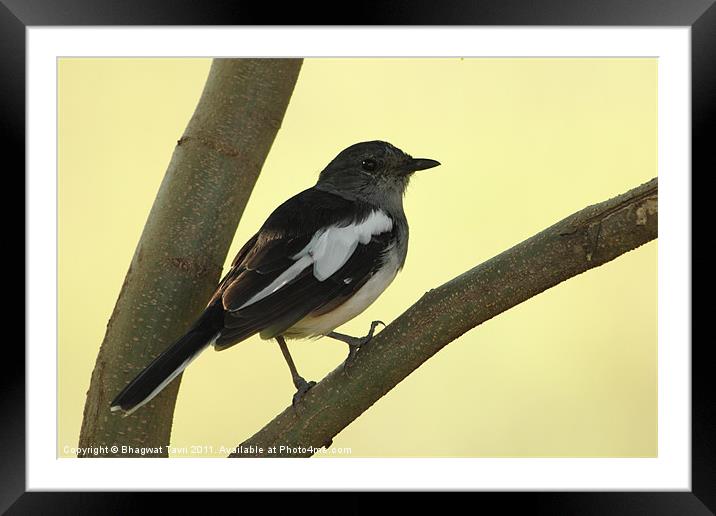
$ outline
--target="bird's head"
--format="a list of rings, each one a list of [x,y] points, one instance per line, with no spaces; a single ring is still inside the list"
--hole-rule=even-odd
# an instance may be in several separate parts
[[[398,202],[404,193],[410,178],[414,172],[431,168],[441,165],[438,161],[422,158],[414,158],[389,143],[381,141],[371,141],[354,144],[340,152],[321,173],[316,186],[345,196],[358,198],[372,202],[377,202],[381,200]]]

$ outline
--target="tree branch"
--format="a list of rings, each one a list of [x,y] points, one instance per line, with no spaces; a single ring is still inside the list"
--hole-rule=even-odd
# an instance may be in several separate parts
[[[87,395],[79,443],[80,447],[106,446],[105,456],[137,456],[122,451],[122,445],[161,448],[154,456],[166,456],[179,382],[174,382],[138,413],[125,418],[110,415],[110,401],[124,386],[188,327],[202,309],[215,288],[239,221],[284,115],[302,63],[301,59],[215,59],[212,64],[201,98],[184,134],[177,144],[133,257],[98,355]]]
[[[374,338],[368,348],[359,352],[347,375],[341,365],[308,392],[298,410],[288,407],[256,434],[242,443],[230,457],[307,457],[331,443],[332,438],[424,362],[449,343],[476,326],[559,283],[611,260],[652,240],[657,238],[658,193],[656,178],[615,198],[587,207],[437,288],[431,290]],[[274,453],[268,453],[269,447],[276,447]]]

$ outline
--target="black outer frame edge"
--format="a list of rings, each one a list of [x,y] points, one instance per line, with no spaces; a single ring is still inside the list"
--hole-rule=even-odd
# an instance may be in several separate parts
[[[198,2],[194,0],[129,0],[118,1],[98,0],[94,2],[86,0],[1,0],[27,25],[321,25],[325,24],[352,25],[675,25],[689,26],[711,4],[713,0],[498,0],[443,0],[438,3],[433,0],[402,0],[353,2],[347,10],[334,2],[284,2],[279,10],[272,3],[231,0],[214,0],[210,2]]]
[[[0,62],[0,144],[2,148],[4,179],[18,181],[19,185],[12,185],[16,197],[20,191],[25,198],[25,45],[25,25],[0,2],[0,51],[2,55]],[[16,335],[7,334],[3,348],[7,353],[2,361],[2,371],[0,379],[0,513],[25,490],[25,349]],[[22,261],[25,265],[25,231],[15,219],[13,224],[7,224],[5,228],[17,230],[18,235],[4,235],[6,242],[14,242],[13,251],[18,254],[19,242],[22,242]],[[20,274],[14,273],[5,279],[16,279],[19,284]],[[19,307],[18,295],[8,306]],[[18,293],[25,290],[24,284],[12,290]],[[14,220],[17,216],[7,215],[6,221]],[[25,322],[21,329],[24,341]],[[21,306],[25,307],[25,298],[23,294]],[[9,183],[5,188],[11,188]],[[21,320],[16,316],[15,321]]]
[[[114,514],[121,515],[156,514],[159,506],[163,514],[173,510],[178,514],[237,514],[243,508],[249,506],[271,508],[270,514],[286,510],[293,514],[327,515],[380,514],[380,509],[388,510],[387,493],[229,493],[225,492],[129,493],[110,492],[76,493],[33,493],[25,493],[5,515],[10,516],[41,515],[94,515]],[[512,492],[458,493],[436,493],[412,492],[400,494],[400,514],[446,513],[453,513],[447,508],[463,506],[471,509],[478,514],[519,514],[541,516],[580,516],[633,515],[650,516],[708,516],[712,514],[693,494],[685,492],[593,493]],[[341,494],[337,502],[334,497],[328,494]],[[390,497],[394,504],[397,497]]]
[[[697,203],[694,198],[693,178],[711,175],[716,171],[716,158],[714,154],[714,134],[716,130],[716,4],[714,4],[692,24],[691,64],[692,70],[692,206],[698,206],[705,210],[708,200]],[[711,338],[697,338],[692,316],[692,491],[712,512],[716,514],[716,386],[711,349]],[[704,304],[697,305],[693,302],[695,291],[705,291],[707,287],[700,282],[692,282],[692,313],[705,308]],[[692,225],[691,242],[699,224],[703,226],[703,218],[695,216],[692,210]],[[694,264],[692,243],[692,277]],[[700,195],[705,195],[702,187]]]
[[[352,10],[351,22],[363,25],[637,25],[692,26],[692,168],[705,174],[716,169],[711,143],[716,109],[716,5],[710,0],[618,1],[563,0],[447,1],[438,6],[425,0],[400,1],[388,4],[364,3]],[[188,0],[155,0],[115,2],[104,0],[0,0],[0,47],[3,53],[1,67],[0,125],[8,157],[13,155],[25,169],[25,26],[34,25],[280,25],[288,22],[315,25],[332,24],[324,19],[335,11],[313,3],[310,7],[293,5],[279,11],[268,5],[221,1],[198,3]],[[705,343],[694,339],[692,350],[693,399],[692,442],[692,492],[581,492],[477,493],[481,501],[499,503],[504,510],[526,510],[538,514],[608,514],[683,515],[716,513],[716,405],[712,373]],[[0,430],[0,512],[13,505],[7,514],[91,514],[139,512],[160,500],[166,509],[177,508],[185,512],[195,500],[198,508],[244,499],[249,493],[123,493],[25,492],[25,387],[24,350],[6,345],[6,365],[0,378],[0,411],[4,415]],[[352,514],[374,509],[375,494],[353,493],[344,498],[343,508]],[[415,492],[409,499],[420,508],[427,508],[424,496]],[[275,501],[295,504],[295,494],[288,498],[275,495]]]

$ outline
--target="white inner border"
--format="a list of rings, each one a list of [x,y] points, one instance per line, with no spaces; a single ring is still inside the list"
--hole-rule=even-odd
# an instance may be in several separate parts
[[[27,161],[28,209],[27,404],[27,490],[97,490],[372,489],[583,490],[690,490],[691,409],[690,374],[690,150],[690,28],[512,27],[275,28],[239,27],[195,28],[111,27],[69,28],[28,27],[27,35]],[[56,357],[52,350],[56,341],[56,268],[49,257],[56,257],[56,127],[56,59],[63,56],[175,56],[180,57],[231,56],[315,57],[384,56],[442,57],[447,56],[575,56],[658,56],[658,150],[660,205],[658,302],[658,458],[646,459],[357,459],[253,459],[231,460],[103,459],[81,460],[57,458]]]

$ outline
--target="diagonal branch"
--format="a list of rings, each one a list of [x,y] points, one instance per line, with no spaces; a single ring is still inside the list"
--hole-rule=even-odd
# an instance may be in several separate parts
[[[606,262],[657,238],[658,199],[657,178],[612,199],[585,208],[437,288],[431,290],[373,339],[369,347],[358,354],[347,375],[341,365],[308,392],[302,401],[300,410],[286,409],[256,434],[237,447],[231,457],[267,456],[278,457],[307,457],[331,443],[332,438],[424,362],[449,343],[476,326],[559,283]],[[276,447],[273,453],[268,453],[269,447]]]

